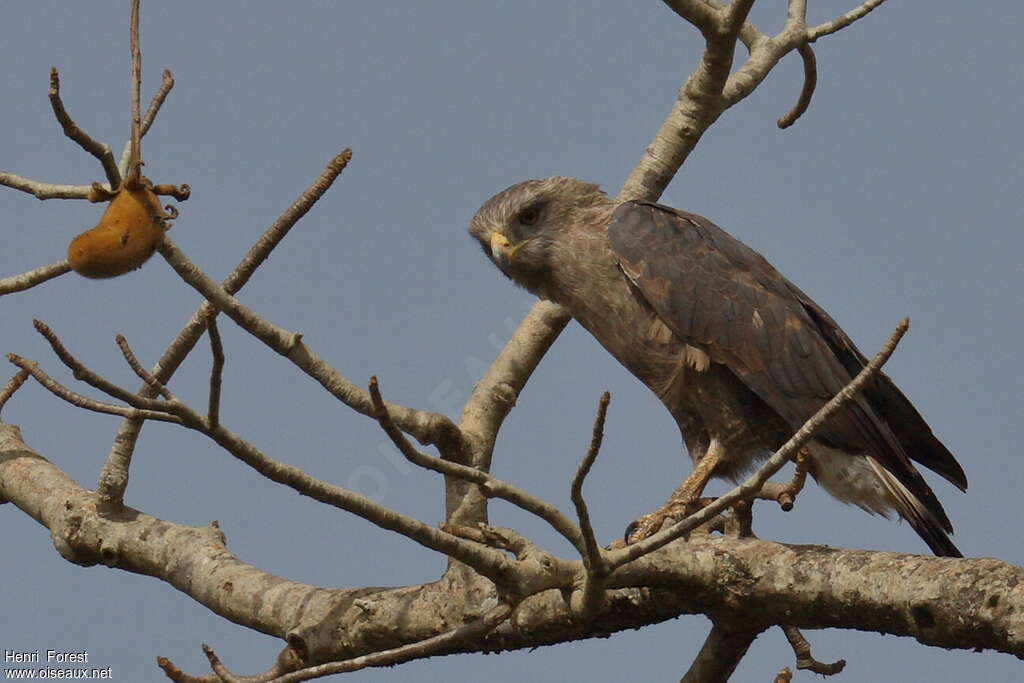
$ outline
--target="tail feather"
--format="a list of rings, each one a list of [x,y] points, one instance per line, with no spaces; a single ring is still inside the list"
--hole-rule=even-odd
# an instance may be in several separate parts
[[[882,466],[874,457],[866,456],[873,470],[891,497],[892,502],[900,516],[905,519],[925,542],[935,555],[947,557],[964,557],[949,537],[952,530],[947,520],[943,522],[916,496],[891,473]]]

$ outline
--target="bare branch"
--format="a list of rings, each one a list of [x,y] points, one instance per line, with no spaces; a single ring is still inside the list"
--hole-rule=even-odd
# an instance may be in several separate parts
[[[819,25],[812,28],[807,31],[807,41],[813,42],[822,37],[836,32],[848,26],[862,18],[881,5],[886,0],[867,0],[855,8],[831,21]]]
[[[796,657],[798,669],[805,669],[824,676],[830,676],[840,673],[844,669],[846,664],[845,660],[841,659],[831,663],[823,663],[818,661],[813,657],[810,645],[796,626],[781,626],[793,650]]]
[[[704,0],[662,0],[666,5],[682,18],[693,25],[704,35],[713,32],[719,17],[714,7]]]
[[[0,413],[8,401],[18,389],[22,386],[29,376],[28,370],[21,369],[8,381],[0,391]],[[3,419],[0,419],[1,424]]]
[[[386,529],[395,531],[429,548],[458,559],[486,576],[493,578],[508,568],[498,558],[485,554],[483,549],[430,527],[415,519],[398,514],[359,495],[315,478],[296,468],[275,461],[221,425],[212,425],[189,407],[175,400],[160,401],[134,394],[105,380],[89,370],[67,351],[53,332],[44,324],[37,320],[36,327],[49,341],[60,359],[72,369],[76,377],[130,404],[129,408],[102,403],[73,392],[53,380],[35,364],[9,353],[10,361],[28,372],[48,390],[73,405],[95,411],[141,419],[153,419],[181,424],[208,436],[236,457],[271,480],[291,487],[303,494],[358,515]],[[118,343],[130,365],[140,373],[147,385],[159,391],[163,388],[143,369],[119,334]],[[511,487],[503,486],[500,491],[507,496]],[[421,454],[425,460],[435,460]]]
[[[770,499],[775,500],[784,511],[790,511],[793,507],[796,497],[802,490],[805,484],[810,456],[807,447],[802,447],[794,457],[794,473],[791,481],[778,487],[778,490],[773,492]],[[763,497],[767,491],[767,486],[771,482],[767,482],[757,497]]]
[[[809,106],[817,83],[817,68],[816,57],[810,44],[801,44],[796,48],[802,59],[804,68],[804,79],[802,88],[797,102],[791,110],[777,120],[777,124],[780,129],[786,129],[792,125],[805,113]]]
[[[115,341],[121,352],[125,360],[134,373],[158,394],[162,396],[169,401],[174,401],[175,397],[162,383],[146,370],[142,366],[128,344],[127,340],[123,335],[119,334],[115,336]]]
[[[657,200],[707,129],[731,103],[722,97],[733,62],[736,41],[745,26],[746,15],[752,5],[751,0],[735,0],[724,8],[716,8],[707,28],[700,28],[706,40],[705,49],[698,66],[682,86],[670,112],[628,177],[617,197],[619,201],[636,200]],[[708,23],[710,19],[692,3],[683,3],[699,22]]]
[[[106,380],[99,375],[91,371],[68,351],[54,331],[45,323],[37,319],[32,322],[37,332],[41,334],[48,342],[60,361],[71,370],[75,379],[84,382],[97,389],[130,405],[138,398],[134,394]],[[133,406],[159,410],[161,406],[153,402],[143,406],[137,405]]]
[[[754,640],[759,636],[764,628],[747,628],[739,629],[714,621],[712,627],[705,641],[690,667],[681,679],[679,683],[726,683]]]
[[[302,333],[291,332],[275,325],[264,319],[251,309],[244,305],[195,265],[177,246],[169,237],[165,236],[158,246],[158,250],[168,263],[186,283],[195,289],[242,328],[281,355],[288,357],[297,345],[301,344]]]
[[[304,669],[274,679],[269,683],[294,683],[335,674],[356,671],[371,667],[392,666],[412,660],[436,655],[449,651],[454,647],[464,647],[483,638],[496,627],[508,619],[512,613],[512,607],[504,602],[493,607],[483,616],[475,621],[434,637],[404,646],[367,655],[341,662],[334,662]]]
[[[598,568],[601,563],[600,550],[590,521],[588,508],[582,494],[582,486],[586,477],[589,473],[599,453],[603,437],[603,432],[607,411],[610,401],[610,393],[606,391],[602,394],[592,431],[592,441],[584,458],[579,466],[570,486],[570,497],[574,504],[579,520],[585,546],[584,563],[589,568]]]
[[[221,662],[219,658],[210,646],[203,644],[202,649],[208,660],[214,673],[209,675],[201,676],[193,676],[186,674],[176,667],[167,657],[157,657],[157,664],[169,679],[175,683],[222,683],[226,681],[242,681],[246,683],[268,683],[287,673],[294,671],[303,666],[303,662],[294,649],[288,646],[279,654],[273,666],[267,671],[257,676],[234,677]]]
[[[204,643],[202,648],[217,679],[223,683],[242,683],[242,679],[235,676],[225,667],[219,658],[211,647]],[[257,676],[256,679],[259,683],[266,680],[264,676]],[[248,683],[256,683],[249,679]]]
[[[311,476],[297,468],[275,461],[221,425],[211,426],[203,417],[181,402],[156,400],[133,394],[103,379],[90,371],[70,355],[52,332],[43,323],[37,323],[37,328],[51,343],[59,357],[74,371],[76,377],[134,406],[129,408],[102,403],[73,392],[53,380],[34,363],[8,353],[8,360],[28,372],[44,387],[67,402],[85,409],[139,419],[152,419],[180,424],[208,436],[230,453],[272,481],[286,485],[307,496],[358,515],[382,527],[399,533],[429,548],[458,559],[488,577],[496,578],[508,568],[500,556],[490,554],[484,549],[381,506],[364,497]],[[125,356],[132,356],[131,365],[141,368],[128,349]],[[151,386],[151,377],[146,377],[147,386]],[[127,348],[121,338],[122,351]]]
[[[139,187],[141,182],[141,116],[140,112],[141,68],[141,52],[139,42],[139,0],[132,0],[130,16],[130,38],[131,66],[130,97],[131,125],[129,142],[130,148],[130,154],[126,178],[127,186],[133,189]]]
[[[68,261],[62,260],[21,274],[0,279],[0,296],[26,290],[71,271]]]
[[[1024,602],[1024,570],[993,559],[954,559],[810,546],[796,546],[717,536],[692,538],[688,544],[674,544],[621,568],[610,577],[607,607],[597,615],[591,632],[605,634],[706,611],[708,605],[722,605],[722,618],[749,619],[753,613],[766,623],[790,623],[802,628],[851,628],[913,637],[930,645],[965,649],[990,648],[1024,657],[1024,629],[1017,617]],[[425,634],[443,633],[466,618],[465,604],[451,600],[452,589],[476,596],[475,604],[497,594],[490,582],[469,571],[458,575],[466,583],[453,587],[451,580],[391,589],[328,590],[275,578],[243,563],[229,553],[218,529],[171,524],[127,507],[118,515],[102,515],[97,509],[98,497],[80,486],[25,445],[16,426],[0,425],[0,499],[10,502],[47,527],[57,548],[67,560],[85,565],[103,562],[119,569],[160,578],[215,612],[237,623],[284,639],[308,655],[309,662],[335,661],[423,640]],[[526,598],[518,608],[515,628],[498,628],[481,641],[451,651],[491,651],[527,647],[580,637],[579,627],[560,592],[548,590]],[[396,622],[393,614],[409,616]],[[276,609],[265,609],[271,599]]]
[[[501,426],[533,371],[570,319],[568,312],[556,304],[540,300],[535,304],[477,384],[463,408],[458,429],[471,449],[474,466],[483,471],[489,471],[494,444]],[[449,501],[449,508],[456,508],[449,516],[449,521],[464,524],[486,521],[486,501],[476,489],[469,489],[459,502]]]
[[[331,160],[323,172],[261,236],[230,275],[223,282],[226,291],[233,294],[241,290],[258,267],[281,241],[300,218],[306,214],[331,186],[350,161],[352,154],[350,149],[345,149]],[[128,481],[131,457],[142,426],[141,422],[125,421],[120,425],[97,485],[103,506],[120,507]],[[206,328],[207,316],[212,312],[216,316],[216,310],[204,302],[162,355],[151,373],[165,385],[194,347]],[[140,395],[155,396],[145,384],[140,391]]]
[[[208,413],[207,418],[212,428],[219,424],[219,411],[223,371],[225,360],[223,346],[216,320],[215,314],[211,311],[207,323],[207,329],[210,341],[212,357],[208,403]]]
[[[181,424],[181,420],[176,416],[156,410],[125,407],[104,403],[84,396],[68,389],[51,378],[39,368],[37,363],[25,359],[12,353],[8,353],[7,358],[11,363],[29,372],[36,381],[53,394],[71,404],[87,410],[141,420],[154,420]]]
[[[608,564],[613,570],[677,539],[690,530],[708,521],[727,507],[740,500],[748,500],[757,495],[768,478],[784,466],[810,439],[821,425],[853,399],[863,386],[873,378],[889,358],[909,326],[909,320],[905,318],[900,322],[878,354],[842,390],[820,409],[774,454],[752,475],[744,482],[720,497],[712,503],[668,528],[664,528],[646,539],[607,554]]]
[[[41,200],[52,199],[87,199],[91,190],[91,185],[66,185],[45,183],[28,179],[12,173],[0,172],[0,186],[5,186],[31,194]]]
[[[86,151],[100,161],[111,188],[116,188],[120,186],[121,178],[112,154],[108,146],[93,139],[77,126],[66,111],[60,95],[60,89],[59,74],[57,68],[51,68],[50,79],[49,98],[54,114],[66,135]]]
[[[482,489],[484,495],[489,498],[499,498],[541,518],[573,545],[582,554],[586,553],[580,530],[555,507],[514,486],[478,469],[427,455],[413,447],[391,419],[388,409],[381,396],[376,376],[370,378],[369,391],[374,408],[374,415],[381,427],[399,450],[409,461],[421,467],[476,484]]]
[[[345,404],[362,414],[371,415],[372,405],[369,394],[355,386],[304,344],[300,333],[290,332],[267,321],[240,302],[227,291],[202,272],[170,239],[165,237],[158,249],[179,276],[243,329],[289,360]],[[452,448],[461,449],[461,434],[444,416],[389,405],[388,410],[394,422],[423,442],[437,442],[440,446],[445,440]]]
[[[140,139],[145,137],[155,120],[175,82],[170,70],[164,69],[162,76],[161,85],[155,93],[141,122],[140,131]],[[128,166],[131,153],[131,141],[130,136],[123,148],[119,163],[119,168],[122,174],[127,173]]]
[[[161,84],[157,91],[154,95],[141,122],[140,131],[140,136],[145,136],[152,125],[167,96],[173,87],[175,82],[170,69],[165,69],[162,74]]]
[[[358,494],[314,477],[293,466],[272,459],[221,425],[211,428],[204,424],[201,416],[190,410],[191,421],[196,419],[197,429],[211,438],[227,451],[265,477],[321,502],[357,515],[384,529],[396,532],[427,548],[454,558],[471,567],[484,576],[497,581],[510,580],[508,573],[511,567],[503,556],[479,545],[467,542],[413,518],[394,511]]]
[[[601,396],[592,432],[591,444],[572,481],[570,488],[570,496],[576,510],[585,550],[582,557],[586,574],[581,595],[574,594],[571,599],[573,611],[586,623],[590,621],[603,604],[608,568],[596,539],[585,500],[582,494],[582,485],[599,453],[603,437],[604,424],[611,395],[606,391]]]

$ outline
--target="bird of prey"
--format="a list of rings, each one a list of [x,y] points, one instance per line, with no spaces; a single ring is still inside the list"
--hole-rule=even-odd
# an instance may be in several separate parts
[[[612,202],[597,186],[573,178],[557,177],[519,182],[484,202],[468,228],[487,256],[505,275],[538,297],[563,305],[617,360],[659,397],[676,421],[695,469],[660,510],[643,518],[641,537],[651,534],[697,499],[712,476],[735,480],[775,450],[861,370],[867,360],[829,314],[781,274],[764,257],[703,217],[647,201]],[[808,446],[807,470],[830,495],[876,514],[896,513],[908,522],[937,556],[962,556],[949,537],[953,527],[937,498],[913,463],[930,468],[964,491],[968,484],[962,468],[890,378],[880,373],[853,401],[823,425]]]

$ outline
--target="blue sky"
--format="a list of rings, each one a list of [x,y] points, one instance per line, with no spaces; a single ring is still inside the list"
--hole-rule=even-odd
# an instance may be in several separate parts
[[[499,276],[464,231],[476,208],[493,193],[524,178],[574,174],[616,193],[700,55],[700,37],[660,2],[436,2],[142,3],[143,98],[157,86],[162,68],[173,70],[177,85],[143,147],[147,174],[158,182],[189,183],[194,190],[172,232],[177,244],[218,280],[339,149],[354,148],[351,167],[246,287],[240,299],[279,325],[302,332],[310,345],[356,383],[377,373],[387,399],[453,415],[532,299]],[[1024,545],[1015,530],[1022,482],[1019,347],[1022,332],[1021,71],[1017,45],[1022,9],[1006,0],[986,3],[888,3],[862,22],[817,44],[820,83],[811,109],[795,127],[780,132],[773,122],[794,103],[800,84],[800,60],[788,58],[762,87],[713,126],[665,194],[662,201],[709,217],[765,255],[829,311],[870,356],[904,315],[912,327],[887,369],[963,464],[971,484],[965,496],[933,476],[964,553],[1024,564]],[[162,654],[193,674],[207,669],[198,643],[209,642],[236,673],[252,673],[270,664],[280,643],[224,621],[157,580],[102,568],[79,569],[58,557],[46,531],[11,506],[0,508],[5,554],[0,576],[0,649],[85,649],[119,681],[161,680],[152,658]],[[149,425],[137,450],[127,502],[148,513],[187,525],[219,520],[233,553],[265,571],[324,586],[399,585],[434,580],[443,558],[266,481],[197,436],[166,425]],[[599,392],[613,392],[605,448],[586,487],[599,537],[615,538],[629,520],[656,507],[689,470],[674,423],[656,400],[577,326],[572,324],[543,362],[502,432],[493,473],[567,508],[569,482],[586,445]],[[49,66],[61,69],[64,101],[80,126],[119,150],[128,128],[127,4],[11,0],[4,4],[0,169],[51,182],[84,184],[102,178],[97,163],[64,138],[50,112],[46,94]],[[318,386],[225,320],[221,327],[228,353],[222,421],[273,456],[432,523],[443,515],[440,479],[396,460],[376,425],[331,401]],[[112,341],[124,333],[145,364],[156,358],[199,302],[158,257],[124,278],[93,282],[70,275],[1,301],[3,348],[34,359],[70,382],[30,323],[41,318],[91,367],[128,386],[136,385]],[[677,680],[702,642],[708,622],[699,616],[594,641],[497,656],[448,657],[349,676],[357,681]],[[809,634],[819,659],[848,659],[844,680],[1017,681],[1020,662],[1006,655],[938,651],[905,639],[836,631]],[[93,488],[118,420],[77,411],[28,384],[3,412],[33,446],[84,485]],[[759,536],[784,541],[926,553],[912,529],[842,505],[813,488],[788,515],[761,504],[754,513]],[[97,221],[103,207],[35,198],[0,187],[2,277],[62,258],[68,240]],[[767,680],[793,659],[779,631],[756,641],[735,680]],[[204,405],[209,353],[200,347],[175,379],[174,391],[194,405]],[[561,553],[571,552],[538,521],[496,503],[492,518]],[[752,15],[767,32],[781,23],[779,3],[761,3]],[[850,6],[812,2],[811,20],[823,22]]]

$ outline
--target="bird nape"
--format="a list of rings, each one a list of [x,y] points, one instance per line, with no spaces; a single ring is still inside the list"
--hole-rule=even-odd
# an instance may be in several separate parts
[[[735,480],[775,450],[858,373],[868,361],[835,321],[761,256],[705,218],[662,205],[639,201],[613,203],[597,186],[571,178],[557,177],[518,183],[487,200],[472,219],[469,230],[492,262],[508,277],[537,296],[563,305],[617,360],[658,396],[677,422],[695,470],[659,510],[640,519],[632,541],[655,533],[666,519],[677,518],[700,496],[710,477]],[[856,398],[822,426],[808,446],[807,470],[826,491],[840,500],[886,516],[893,511],[905,518],[937,556],[962,556],[949,537],[953,527],[939,501],[913,462],[935,471],[963,491],[968,485],[962,468],[895,384],[881,372]]]

